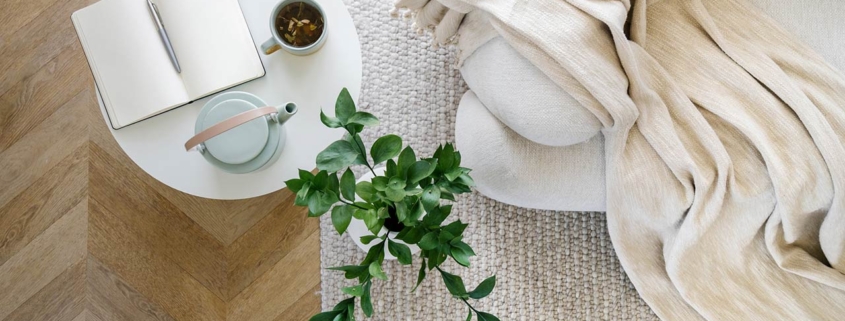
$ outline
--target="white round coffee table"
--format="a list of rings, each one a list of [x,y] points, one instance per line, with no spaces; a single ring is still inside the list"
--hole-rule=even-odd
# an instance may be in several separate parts
[[[255,94],[270,104],[276,105],[291,101],[298,103],[299,113],[286,123],[287,143],[278,161],[267,169],[247,174],[230,174],[211,166],[198,152],[185,152],[183,144],[194,135],[194,124],[201,108],[211,97],[200,100],[133,125],[110,131],[123,150],[138,166],[155,178],[174,189],[200,197],[216,199],[241,199],[259,196],[282,189],[286,180],[296,177],[300,168],[309,170],[315,168],[315,157],[324,148],[342,136],[342,130],[326,128],[319,120],[320,109],[324,107],[329,115],[333,114],[335,100],[343,87],[347,87],[353,97],[358,98],[362,76],[362,61],[359,40],[351,17],[342,0],[318,0],[325,12],[328,23],[328,38],[322,50],[308,56],[296,56],[280,51],[269,56],[259,53],[267,73],[264,77],[231,89]],[[279,0],[240,0],[240,4],[257,48],[270,37],[269,22],[270,11]],[[103,106],[100,102],[104,118],[104,125],[109,127]]]

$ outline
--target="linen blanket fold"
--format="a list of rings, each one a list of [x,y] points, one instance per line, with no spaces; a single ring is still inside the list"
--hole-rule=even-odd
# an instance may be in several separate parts
[[[749,4],[739,0],[660,0],[648,1],[608,0],[402,0],[397,5],[417,11],[417,26],[442,26],[436,39],[444,41],[455,35],[465,54],[488,39],[492,29],[603,122],[605,136],[609,232],[620,261],[640,294],[661,318],[673,320],[710,319],[714,320],[767,319],[820,320],[842,319],[845,314],[845,86],[845,76]]]

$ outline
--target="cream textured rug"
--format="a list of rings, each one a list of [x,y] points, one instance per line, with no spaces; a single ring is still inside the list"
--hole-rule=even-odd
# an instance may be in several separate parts
[[[452,272],[462,275],[469,286],[473,287],[486,277],[497,273],[498,284],[492,295],[477,304],[478,309],[496,314],[503,320],[574,320],[597,319],[624,320],[651,320],[657,318],[634,289],[622,269],[612,247],[603,213],[568,213],[522,209],[502,204],[477,194],[459,199],[452,217],[472,224],[464,234],[479,256],[472,258],[472,267],[466,270],[451,263],[445,266]],[[382,120],[382,126],[363,134],[365,141],[371,143],[375,137],[389,133],[398,134],[422,154],[431,155],[438,144],[453,141],[456,111],[460,98],[467,89],[457,69],[454,48],[432,48],[430,36],[413,34],[409,22],[389,16],[394,2],[383,0],[350,1],[346,2],[358,30],[363,54],[363,85],[358,108],[374,113]],[[397,264],[386,264],[385,269],[391,281],[378,283],[373,289],[374,320],[462,320],[466,314],[464,303],[451,298],[438,275],[430,275],[415,293],[409,293],[416,281],[418,266],[402,268]],[[364,256],[346,235],[338,237],[327,215],[321,219],[321,259],[323,268],[360,262]],[[347,297],[340,292],[340,286],[349,285],[340,272],[322,270],[322,309],[328,309]]]

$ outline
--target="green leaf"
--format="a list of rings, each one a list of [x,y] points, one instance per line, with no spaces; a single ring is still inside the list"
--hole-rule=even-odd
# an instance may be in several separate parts
[[[326,192],[322,191],[318,191],[309,198],[308,207],[310,212],[318,216],[328,212],[332,205],[338,201],[337,195],[333,192],[330,191]]]
[[[393,135],[386,135],[376,140],[371,148],[371,157],[373,158],[374,164],[379,164],[387,160],[398,156],[402,147],[402,140],[399,136]]]
[[[457,236],[461,235],[468,225],[463,223],[459,220],[451,223],[443,227],[443,231],[447,231],[453,235]]]
[[[393,177],[396,176],[397,172],[397,167],[396,162],[392,159],[388,159],[386,163],[385,176],[389,177]]]
[[[414,184],[427,177],[432,174],[435,168],[432,164],[427,161],[420,160],[414,163],[408,170],[408,181],[410,184]]]
[[[298,206],[307,206],[309,201],[309,197],[308,197],[311,192],[310,188],[311,184],[310,182],[305,182],[300,190],[297,192],[294,204]]]
[[[385,207],[381,207],[376,210],[377,214],[377,217],[380,219],[385,219],[389,217],[389,212],[387,208]]]
[[[300,169],[298,172],[299,174],[299,178],[303,180],[303,181],[310,182],[314,179],[314,174],[311,173],[311,172]]]
[[[354,308],[354,306],[355,298],[353,297],[342,301],[337,304],[332,310],[335,311],[345,311],[351,308],[355,309]]]
[[[328,179],[327,190],[332,192],[336,194],[334,195],[339,195],[340,191],[339,190],[339,182],[337,173],[330,173],[332,174],[328,174]]]
[[[459,297],[464,297],[467,295],[465,286],[463,281],[461,277],[449,273],[444,271],[440,270],[442,277],[447,288],[452,295]]]
[[[427,211],[431,211],[435,206],[439,205],[440,197],[440,188],[433,185],[431,185],[424,189],[421,197],[421,201],[423,205],[423,208]]]
[[[352,164],[358,156],[359,153],[350,142],[343,140],[338,140],[331,144],[317,155],[316,162],[318,169],[330,172],[336,172]]]
[[[328,172],[324,170],[320,170],[315,176],[315,177],[312,182],[312,188],[316,189],[317,190],[323,190],[327,187],[328,183]]]
[[[308,320],[311,321],[333,321],[337,315],[338,315],[342,312],[340,311],[326,311],[313,316]]]
[[[342,235],[347,229],[351,221],[353,212],[354,212],[355,208],[351,206],[347,205],[337,206],[332,209],[331,217],[333,225],[336,229],[338,233]]]
[[[384,242],[380,242],[370,248],[365,258],[361,264],[368,268],[370,263],[379,261],[379,258],[383,256],[384,246]]]
[[[426,262],[424,258],[423,257],[421,264],[416,284],[414,288],[413,288],[411,292],[413,293],[426,277]]]
[[[396,202],[394,205],[397,218],[400,222],[403,222],[407,220],[409,214],[409,210],[405,202],[403,201],[399,201],[401,202]]]
[[[438,206],[434,208],[425,216],[423,220],[423,224],[430,227],[438,227],[450,214],[452,206],[450,204],[445,206]]]
[[[438,239],[440,244],[447,244],[456,237],[457,236],[455,236],[449,232],[444,230],[441,230]]]
[[[366,112],[360,112],[360,111],[353,114],[348,120],[349,123],[353,123],[358,124],[365,126],[376,126],[380,124],[378,118],[371,114]]]
[[[404,190],[405,189],[398,189],[388,188],[388,189],[384,191],[386,196],[388,200],[395,202],[399,202],[403,200],[405,198],[406,194]]]
[[[422,217],[422,216],[425,211],[423,207],[422,202],[416,202],[412,208],[411,209],[409,218],[409,222],[413,222],[415,223],[419,221],[420,217]]]
[[[387,186],[390,189],[404,190],[406,184],[404,179],[400,177],[394,177],[390,178]]]
[[[360,124],[354,123],[350,123],[343,127],[351,134],[349,135],[355,135],[362,132],[364,128],[364,126]]]
[[[368,266],[364,265],[358,266],[360,265],[352,265],[348,266],[334,267],[327,268],[330,270],[341,271],[345,272],[345,279],[353,279],[358,277],[364,274],[368,273]]]
[[[472,292],[468,293],[469,297],[478,300],[487,297],[491,293],[495,286],[496,282],[496,277],[495,275],[483,280]]]
[[[426,234],[425,234],[418,243],[418,245],[421,249],[426,250],[432,250],[438,247],[438,237],[436,232],[430,232]]]
[[[347,310],[347,320],[345,321],[355,321],[354,312],[355,307],[354,302],[354,297],[353,300],[352,304],[350,304]]]
[[[300,179],[291,179],[287,181],[285,181],[286,188],[287,187],[291,192],[296,193],[301,189],[305,182],[306,181],[304,181]]]
[[[452,168],[455,160],[454,150],[454,146],[451,144],[446,144],[441,151],[438,156],[436,156],[438,160],[437,169],[444,172]]]
[[[370,292],[371,282],[368,281],[365,285],[364,288],[364,292],[361,298],[361,306],[362,310],[367,317],[371,317],[373,312],[373,308],[370,296]]]
[[[455,181],[468,187],[472,187],[476,185],[473,179],[467,174],[461,174]]]
[[[362,140],[357,133],[350,135],[345,135],[344,140],[349,142],[358,153],[358,155],[352,164],[362,165],[367,164],[365,152],[366,152],[366,148],[365,148]],[[347,127],[356,127],[356,126],[360,127],[360,125],[351,126],[351,125]]]
[[[469,267],[470,264],[469,259],[469,254],[464,251],[463,249],[456,247],[452,247],[450,250],[451,257],[459,264],[465,267]]]
[[[413,149],[409,145],[404,149],[403,149],[399,156],[397,166],[398,164],[398,168],[399,174],[403,177],[407,177],[407,172],[409,168],[413,165],[416,160],[416,157]]]
[[[346,199],[350,201],[355,201],[355,193],[356,185],[354,173],[348,168],[343,174],[340,180],[340,187],[341,195]]]
[[[362,236],[360,239],[363,244],[368,244],[372,242],[372,240],[378,239],[379,237],[375,235],[364,235],[366,236]]]
[[[335,114],[342,124],[346,124],[351,116],[356,113],[356,109],[355,104],[347,88],[343,88],[338,97],[336,101],[335,110]]]
[[[381,266],[379,262],[372,262],[369,266],[369,274],[378,279],[384,280],[388,280],[387,275],[382,271]]]
[[[378,191],[386,191],[389,180],[387,177],[381,176],[375,176],[377,177],[373,177],[371,181],[372,181],[373,187]]]
[[[340,120],[334,117],[327,117],[321,109],[320,116],[321,122],[325,125],[330,128],[339,128],[343,126],[340,121]]]
[[[376,201],[376,196],[375,198],[376,191],[371,182],[364,181],[357,183],[355,193],[363,199],[363,200],[371,203]]]
[[[469,313],[468,311],[468,317],[467,315],[466,321],[471,321],[472,319],[473,313],[472,309],[468,309]]]
[[[453,194],[449,192],[445,192],[441,190],[441,199],[449,200],[454,202],[456,200]]]
[[[355,285],[357,286],[344,287],[342,288],[342,292],[349,295],[356,297],[359,297],[363,295],[363,286],[361,285]]]
[[[399,239],[408,244],[415,244],[419,243],[425,234],[424,228],[418,227],[407,227],[402,231],[408,230],[403,237]]]
[[[364,210],[356,208],[353,212],[353,217],[360,220],[363,220],[366,215],[366,210]]]
[[[459,248],[469,256],[473,256],[477,255],[475,253],[469,245],[461,241],[457,241],[457,242],[454,241],[450,243],[453,247],[458,248]]]
[[[368,210],[364,216],[363,220],[368,230],[376,234],[381,230],[382,224],[379,224],[380,220],[378,216],[377,211],[373,210]]]
[[[464,171],[460,168],[453,168],[444,173],[444,175],[447,179],[449,182],[453,181],[459,177],[460,175],[464,174]]]
[[[483,312],[477,312],[478,320],[481,321],[500,321],[496,316]]]
[[[390,254],[394,256],[398,259],[399,263],[404,265],[411,264],[412,261],[411,252],[407,245],[388,240],[388,249]]]

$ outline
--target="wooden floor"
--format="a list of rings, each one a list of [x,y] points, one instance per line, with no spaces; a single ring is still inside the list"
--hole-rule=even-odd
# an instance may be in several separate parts
[[[292,195],[286,191],[244,201],[219,201],[196,198],[169,188],[143,172],[122,151],[108,131],[97,106],[92,77],[70,20],[71,13],[97,0],[0,0],[0,320],[305,320],[319,309],[319,235],[317,219],[306,219],[304,210],[292,207]]]

